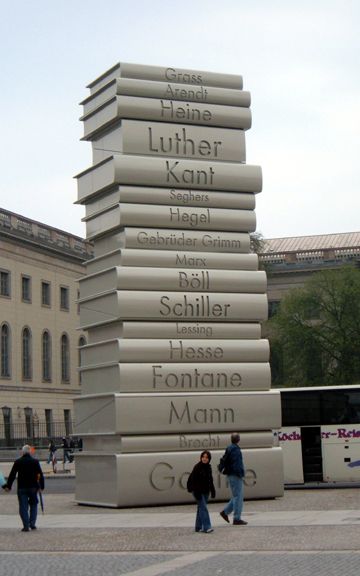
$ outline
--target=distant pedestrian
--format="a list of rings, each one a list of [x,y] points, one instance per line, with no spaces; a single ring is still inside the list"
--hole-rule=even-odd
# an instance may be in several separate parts
[[[74,460],[75,447],[75,443],[73,439],[74,438],[70,438],[69,443],[69,454],[70,462],[73,462]]]
[[[57,448],[53,439],[51,439],[48,446],[49,451],[47,463],[51,463],[52,464],[53,472],[56,473],[57,471],[57,459],[56,454]]]
[[[248,523],[241,519],[243,504],[243,479],[245,475],[245,471],[242,454],[239,444],[240,440],[240,435],[234,432],[231,436],[231,444],[227,447],[223,456],[220,461],[219,467],[219,471],[227,475],[232,497],[222,512],[221,510],[220,515],[229,524],[229,514],[233,513],[233,525],[245,525]]]
[[[209,495],[213,498],[215,498],[216,494],[213,481],[212,470],[210,463],[211,459],[211,453],[206,450],[201,453],[199,462],[194,467],[188,479],[187,486],[187,490],[192,493],[197,503],[197,510],[195,524],[195,531],[198,532],[211,533],[213,530],[207,506]]]
[[[68,439],[65,437],[62,438],[63,457],[63,461],[64,465],[68,460],[69,464],[71,462],[70,453],[70,447]]]
[[[36,527],[38,500],[38,491],[44,489],[44,479],[42,470],[39,461],[35,458],[31,456],[31,447],[25,444],[22,449],[22,456],[15,461],[13,465],[6,483],[1,487],[9,492],[17,475],[17,493],[19,504],[19,512],[23,525],[22,532],[27,532],[31,529],[35,531]]]

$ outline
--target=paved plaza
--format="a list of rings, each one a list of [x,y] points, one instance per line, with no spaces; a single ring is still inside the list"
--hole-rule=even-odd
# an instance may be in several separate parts
[[[215,575],[238,576],[307,576],[311,575],[346,576],[354,576],[359,574],[359,554],[342,552],[326,553],[288,553],[270,552],[250,553],[228,552],[226,554],[217,552],[195,552],[190,553],[153,553],[81,554],[68,553],[32,554],[25,553],[14,555],[0,554],[0,574],[8,576],[28,575],[32,574],[41,575],[61,576],[65,574],[71,576],[112,576],[116,575],[137,576],[204,576]]]
[[[218,515],[222,503],[211,503],[209,507],[214,529],[212,534],[194,534],[195,505],[181,505],[117,510],[76,505],[72,493],[51,494],[44,492],[45,514],[38,517],[38,530],[22,534],[18,515],[16,493],[0,493],[0,576],[27,575],[106,576],[124,575],[129,576],[219,576],[307,576],[312,574],[328,576],[357,576],[360,572],[360,491],[356,488],[286,490],[284,498],[245,502],[243,518],[250,524],[238,527],[226,524]]]

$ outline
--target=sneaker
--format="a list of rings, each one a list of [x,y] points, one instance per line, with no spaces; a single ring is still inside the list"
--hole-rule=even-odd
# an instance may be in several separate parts
[[[20,531],[25,532],[29,532],[29,528],[27,527],[25,527]]]
[[[203,532],[203,530],[201,529],[195,529],[195,532],[200,533],[198,532]]]
[[[233,525],[246,525],[249,523],[241,519],[239,520],[235,520],[233,521]]]
[[[214,532],[213,528],[210,528],[205,531],[206,533],[210,533]]]
[[[34,526],[30,526],[31,530],[36,530],[37,528],[35,525]]]
[[[229,519],[228,515],[223,511],[222,512],[221,510],[220,515],[228,524],[230,522]]]

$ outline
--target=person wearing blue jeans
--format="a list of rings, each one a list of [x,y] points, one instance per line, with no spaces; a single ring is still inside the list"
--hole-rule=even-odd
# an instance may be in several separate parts
[[[200,461],[194,467],[188,479],[187,486],[187,490],[192,493],[197,503],[197,510],[195,522],[195,532],[211,533],[213,530],[207,506],[210,492],[213,499],[216,494],[213,481],[211,465],[210,466],[211,457],[211,453],[205,449],[200,456]]]
[[[31,448],[29,445],[24,445],[22,449],[22,456],[15,461],[13,465],[6,483],[1,487],[9,492],[17,475],[17,493],[19,505],[19,512],[23,525],[22,532],[29,532],[30,529],[35,530],[36,526],[38,499],[37,495],[39,490],[44,490],[44,479],[41,467],[39,461],[31,456],[30,452]]]
[[[194,492],[194,496],[197,502],[197,510],[195,524],[195,532],[202,532],[209,533],[213,531],[212,529],[211,522],[207,506],[209,495],[207,494],[195,494]]]
[[[225,464],[225,468],[224,473],[228,476],[228,481],[232,496],[225,508],[220,512],[220,516],[228,523],[230,522],[229,515],[233,512],[233,525],[245,525],[248,523],[241,518],[243,505],[243,480],[245,472],[242,454],[239,444],[240,440],[240,435],[234,432],[231,436],[231,443],[226,449],[224,456]]]

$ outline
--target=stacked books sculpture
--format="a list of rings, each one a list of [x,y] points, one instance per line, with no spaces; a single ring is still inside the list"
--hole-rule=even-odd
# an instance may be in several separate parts
[[[92,144],[93,165],[78,176],[78,202],[84,205],[87,236],[94,244],[94,258],[87,263],[87,275],[80,280],[80,324],[88,334],[88,343],[80,350],[82,395],[75,400],[76,433],[83,438],[83,451],[76,460],[76,499],[79,503],[117,507],[186,502],[192,497],[186,492],[186,479],[202,449],[212,449],[217,499],[227,499],[226,477],[217,472],[217,464],[232,432],[240,432],[246,469],[245,498],[279,497],[283,493],[282,449],[273,445],[273,429],[281,427],[280,394],[270,389],[269,342],[261,337],[261,322],[267,318],[266,273],[258,269],[258,256],[250,251],[250,233],[256,229],[255,196],[262,188],[261,167],[246,164],[245,131],[251,127],[250,94],[242,89],[242,77],[237,75],[122,63],[114,66],[89,85],[90,95],[83,103],[84,139]]]

